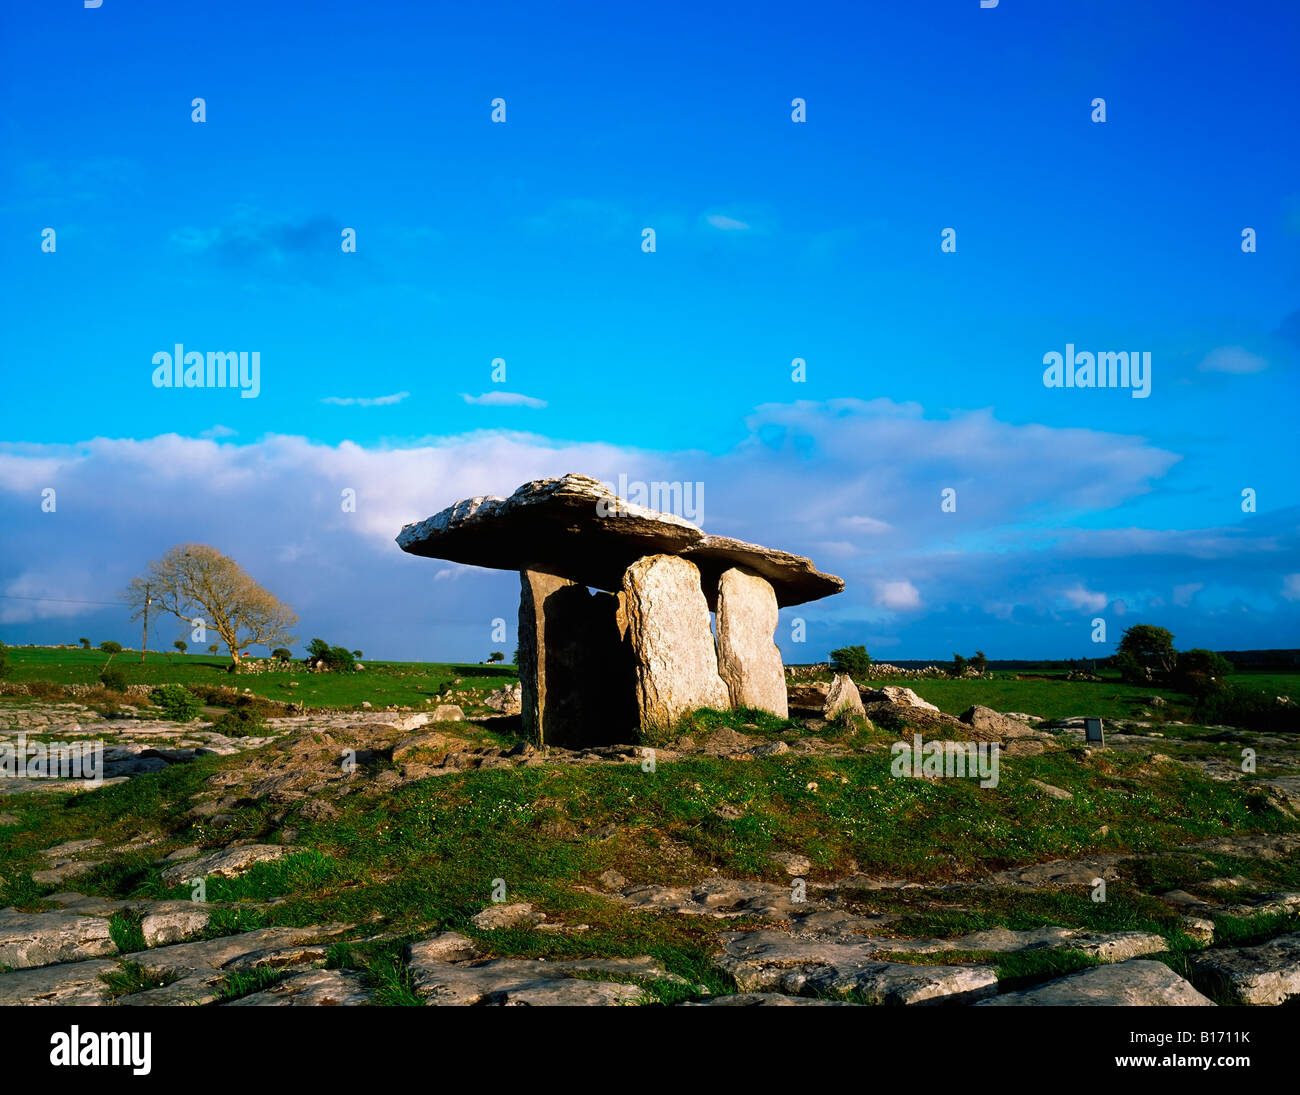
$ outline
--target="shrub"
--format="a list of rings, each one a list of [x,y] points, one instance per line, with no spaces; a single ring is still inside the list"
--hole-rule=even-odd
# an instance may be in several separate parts
[[[983,652],[977,650],[974,656],[970,660],[970,666],[978,673],[982,676],[987,671],[987,658]]]
[[[360,650],[353,650],[351,653],[355,659],[360,660],[363,656],[363,652]]]
[[[950,671],[951,675],[959,678],[964,676],[967,666],[967,660],[959,654],[954,653],[953,660],[953,665]]]
[[[219,649],[219,643],[211,643],[207,648],[208,653],[214,655],[218,653]]]
[[[320,638],[313,638],[307,648],[309,660],[313,661],[323,659],[329,650],[329,644],[324,640]]]
[[[113,641],[104,641],[99,645],[99,649],[111,657],[121,653],[123,648],[120,643]]]
[[[1229,661],[1213,651],[1201,648],[1193,648],[1178,655],[1175,673],[1175,686],[1186,694],[1196,697],[1224,689],[1227,685],[1227,675],[1233,671],[1233,666]]]
[[[1248,692],[1235,685],[1226,684],[1221,688],[1206,693],[1199,698],[1193,710],[1193,720],[1202,725],[1226,725],[1249,730],[1300,733],[1300,705],[1292,703],[1279,703],[1275,697],[1263,692]]]
[[[325,656],[326,667],[332,671],[352,670],[355,665],[355,659],[352,652],[344,647],[335,645],[329,648]]]
[[[9,668],[9,660],[8,647],[2,642],[0,642],[0,680],[5,677]]]
[[[1150,683],[1154,678],[1150,668],[1143,665],[1135,655],[1127,650],[1113,656],[1110,660],[1111,665],[1118,671],[1121,678],[1125,683],[1134,684]]]
[[[1131,655],[1139,665],[1155,674],[1168,674],[1174,670],[1177,658],[1174,646],[1172,633],[1166,629],[1146,624],[1135,624],[1126,629],[1117,648],[1118,655]]]
[[[292,660],[292,653],[288,648],[279,647],[272,650],[272,658],[277,661],[287,662]]]
[[[83,637],[78,640],[83,649],[87,650],[91,650],[91,643],[89,638]]]
[[[188,648],[188,644],[183,640],[177,640],[173,643],[173,647],[181,653],[185,654]]]
[[[234,706],[221,715],[212,725],[212,730],[230,737],[258,736],[264,733],[266,729],[264,710],[257,698],[250,695],[241,695],[236,701]]]
[[[151,699],[158,706],[173,720],[187,722],[197,717],[201,709],[201,700],[183,686],[176,684],[168,684],[152,689]]]
[[[487,659],[488,663],[504,662],[505,657],[504,652],[498,651],[491,653]]]
[[[104,688],[115,692],[124,693],[127,687],[127,683],[124,673],[119,669],[105,668],[99,676],[99,681]]]
[[[847,674],[852,678],[865,677],[870,671],[871,659],[864,646],[860,644],[836,649],[829,653],[836,671]]]

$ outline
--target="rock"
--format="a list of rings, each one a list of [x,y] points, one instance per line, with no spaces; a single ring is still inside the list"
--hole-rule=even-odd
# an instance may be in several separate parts
[[[462,500],[424,521],[404,527],[396,540],[403,550],[412,554],[498,569],[544,571],[587,587],[614,592],[621,588],[623,572],[641,557],[664,554],[688,557],[700,568],[707,602],[714,605],[719,576],[732,567],[745,567],[771,583],[780,606],[799,604],[841,591],[843,580],[817,571],[808,559],[726,537],[710,536],[684,518],[617,499],[596,479],[572,473],[561,478],[538,480],[520,486],[509,499],[483,496]]]
[[[783,755],[791,752],[790,747],[785,741],[777,741],[764,744],[753,748],[750,752],[754,759],[771,756]]]
[[[1021,737],[1006,742],[1001,751],[1005,756],[1019,756],[1040,755],[1045,752],[1046,747],[1043,741]]]
[[[940,709],[935,705],[923,700],[911,689],[899,686],[885,686],[868,694],[867,699],[874,701],[883,701],[897,706],[921,709],[939,713]]]
[[[19,969],[57,964],[115,954],[117,949],[110,937],[108,919],[61,912],[21,913],[12,909],[0,910],[0,967]]]
[[[921,954],[949,951],[985,951],[1003,953],[1048,949],[1077,951],[1094,957],[1103,962],[1121,962],[1131,958],[1167,951],[1167,944],[1159,934],[1129,930],[1104,933],[1052,926],[1026,930],[988,929],[949,939],[878,940],[874,946],[882,952]]]
[[[1020,1005],[1055,1006],[1214,1006],[1212,1002],[1162,962],[1139,959],[1089,969],[1021,991],[1008,993],[980,1002],[978,1006],[1016,1006]]]
[[[220,970],[200,969],[188,973],[167,985],[119,997],[112,1002],[117,1006],[205,1006],[217,1002],[228,978]]]
[[[768,859],[783,869],[787,875],[794,877],[807,875],[812,869],[812,862],[807,856],[786,852],[777,852],[769,854]]]
[[[357,1006],[370,1004],[373,997],[360,973],[338,969],[328,970],[321,969],[292,974],[267,989],[232,1001],[228,1006]]]
[[[784,718],[789,716],[783,664],[773,637],[778,618],[776,596],[770,584],[762,578],[738,568],[729,568],[719,578],[716,616],[718,672],[728,689],[732,706],[757,708]]]
[[[656,555],[636,560],[623,576],[625,598],[621,600],[636,661],[636,697],[642,726],[668,728],[682,715],[698,708],[729,708],[731,696],[719,675],[707,604],[701,591],[699,572],[693,563],[668,555]]]
[[[41,854],[47,857],[56,858],[74,855],[80,852],[99,847],[104,843],[100,839],[88,839],[67,841],[60,844],[44,850]]]
[[[0,813],[0,826],[15,826],[21,824],[21,819],[14,815],[9,813]]]
[[[620,891],[627,886],[627,880],[622,874],[615,870],[610,869],[602,873],[599,877],[599,882],[606,890]]]
[[[682,1006],[854,1006],[845,1001],[829,1000],[806,997],[794,997],[777,993],[732,993],[698,1001],[688,1001]]]
[[[211,918],[211,907],[204,903],[185,901],[161,901],[150,904],[148,911],[141,920],[141,929],[146,945],[153,947],[178,943],[198,935],[205,929]]]
[[[207,970],[238,969],[253,969],[324,961],[329,944],[312,942],[316,936],[326,934],[332,929],[326,927],[286,928],[276,927],[212,939],[170,945],[125,955],[125,959],[137,963],[152,972],[172,971],[191,973]]]
[[[1216,925],[1212,919],[1191,914],[1185,914],[1182,918],[1184,930],[1192,939],[1206,946],[1210,945],[1213,941]]]
[[[865,716],[865,710],[858,687],[847,674],[837,674],[830,684],[822,711],[823,718],[833,720],[843,712],[853,715]]]
[[[494,710],[507,715],[520,715],[522,710],[522,689],[520,684],[505,686],[489,694],[484,701],[485,705]]]
[[[1198,981],[1203,977],[1224,984],[1241,1003],[1255,1005],[1279,1005],[1300,999],[1300,932],[1274,938],[1256,946],[1208,951],[1194,957],[1193,962]]]
[[[450,746],[450,740],[441,733],[431,733],[407,738],[399,742],[393,747],[392,758],[395,763],[404,763],[416,753],[429,753],[433,754],[446,753]]]
[[[202,849],[196,845],[187,845],[175,850],[164,857],[164,862],[173,862],[182,860],[195,858],[202,854]]]
[[[451,931],[439,933],[427,939],[407,945],[406,958],[409,963],[424,965],[439,962],[467,961],[479,957],[478,948],[474,942],[462,935]]]
[[[1002,740],[1024,737],[1032,734],[1036,731],[1026,723],[1002,714],[990,708],[980,705],[973,705],[959,716],[960,721],[968,724],[978,730],[990,732]]]
[[[288,847],[281,845],[254,844],[227,848],[192,861],[180,863],[163,871],[162,880],[169,885],[177,885],[192,879],[209,877],[224,878],[236,877],[258,863],[278,859],[290,851]]]
[[[101,975],[115,971],[119,967],[114,961],[92,960],[0,973],[0,1006],[63,1006],[72,1005],[85,1006],[104,1005],[109,999],[106,983],[100,980]]]
[[[392,720],[390,724],[403,733],[408,733],[425,725],[431,720],[431,715],[427,712],[415,712]]]
[[[536,912],[531,904],[522,902],[506,904],[495,904],[487,907],[471,918],[472,923],[481,930],[491,930],[508,928],[532,927],[545,919],[544,914]]]
[[[1073,794],[1065,790],[1036,779],[1030,779],[1028,783],[1055,799],[1063,801],[1068,801],[1073,799]]]
[[[409,966],[417,994],[427,997],[428,1005],[455,1006],[490,1005],[506,1006],[537,1005],[603,1006],[647,1003],[646,993],[637,985],[598,979],[602,973],[616,978],[648,980],[673,979],[649,956],[629,959],[548,961],[516,959],[496,959],[466,964],[425,961],[413,954]]]
[[[437,722],[448,721],[463,721],[465,717],[463,710],[459,705],[447,705],[445,704],[436,706],[431,716],[431,721]]]
[[[869,1004],[886,1005],[969,1003],[996,992],[997,978],[992,968],[981,966],[933,966],[888,962],[874,959],[872,943],[848,943],[801,940],[772,929],[727,935],[723,953],[716,964],[734,978],[740,991],[777,991],[791,995],[857,995]]]
[[[59,884],[87,873],[101,862],[97,860],[78,860],[66,859],[53,861],[50,867],[46,869],[31,871],[32,881],[42,885]]]
[[[620,598],[608,593],[590,594],[585,587],[556,576],[532,570],[522,571],[519,628],[520,715],[523,734],[537,743],[572,748],[634,740],[636,727],[635,682],[631,652],[620,610]]]

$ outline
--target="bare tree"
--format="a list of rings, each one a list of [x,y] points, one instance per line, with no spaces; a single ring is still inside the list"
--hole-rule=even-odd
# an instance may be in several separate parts
[[[149,565],[145,574],[132,580],[122,597],[137,607],[150,597],[154,605],[188,623],[198,617],[221,638],[231,653],[231,672],[237,672],[243,651],[254,645],[274,646],[297,642],[290,630],[299,622],[293,610],[250,577],[235,561],[208,545],[192,544],[177,545]]]

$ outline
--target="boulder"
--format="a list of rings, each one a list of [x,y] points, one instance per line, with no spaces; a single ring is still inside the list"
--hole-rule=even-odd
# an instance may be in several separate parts
[[[1008,993],[980,1002],[978,1006],[1214,1006],[1212,1002],[1161,961],[1139,959],[1092,968],[1021,991]]]
[[[102,975],[118,971],[118,962],[103,960],[91,960],[18,970],[0,974],[0,1006],[97,1006],[109,1003],[108,987],[101,979]]]
[[[787,692],[781,655],[772,637],[779,617],[776,597],[771,585],[763,578],[738,568],[730,568],[721,575],[718,586],[717,609],[717,661],[719,674],[727,686],[732,706],[757,708],[784,718],[788,716]]]
[[[727,537],[711,536],[687,520],[616,498],[597,479],[572,473],[561,478],[537,480],[520,486],[507,500],[486,495],[462,500],[420,523],[404,526],[396,541],[411,554],[497,569],[545,571],[588,587],[613,592],[620,589],[624,571],[638,559],[660,553],[690,558],[700,569],[706,602],[715,605],[719,579],[726,570],[739,565],[761,576],[772,584],[779,606],[799,604],[841,591],[843,580],[816,570],[809,559]]]
[[[982,705],[974,705],[961,714],[958,719],[978,730],[991,732],[1002,740],[1028,736],[1035,733],[1035,729],[1027,724]]]
[[[1243,1003],[1251,1005],[1277,1005],[1296,1002],[1300,997],[1300,932],[1278,937],[1256,946],[1208,951],[1192,959],[1198,976],[1226,983],[1233,995]]]
[[[233,847],[212,853],[195,860],[179,863],[162,871],[162,880],[169,885],[176,885],[192,879],[208,877],[235,878],[258,863],[278,859],[290,851],[287,846],[255,844]]]
[[[489,694],[484,701],[485,705],[494,710],[506,715],[520,715],[522,710],[522,688],[521,684],[505,686]]]
[[[545,919],[545,915],[537,912],[531,904],[526,902],[516,902],[507,904],[492,904],[471,917],[471,922],[481,930],[493,930],[513,928],[532,928]]]
[[[666,728],[690,710],[705,707],[725,709],[731,704],[727,686],[720,677],[707,604],[701,588],[699,570],[692,562],[673,556],[660,554],[641,558],[628,567],[623,577],[623,598],[619,600],[635,660],[636,697],[641,725]]]
[[[431,715],[431,721],[435,722],[452,721],[463,721],[465,717],[463,710],[459,705],[451,704],[443,704],[435,707]]]
[[[887,702],[893,705],[931,711],[937,713],[940,709],[935,705],[923,700],[911,689],[899,686],[885,686],[871,692],[865,698],[870,701],[880,701]]]
[[[851,715],[865,716],[865,709],[857,686],[847,674],[837,674],[830,684],[822,709],[822,717],[830,721],[846,711]]]
[[[312,970],[290,975],[267,989],[232,1001],[230,1006],[357,1006],[371,1004],[373,994],[361,973],[333,968],[333,970]]]
[[[113,955],[117,949],[110,937],[108,920],[100,917],[74,915],[62,912],[22,913],[7,909],[0,912],[0,966],[21,969]]]

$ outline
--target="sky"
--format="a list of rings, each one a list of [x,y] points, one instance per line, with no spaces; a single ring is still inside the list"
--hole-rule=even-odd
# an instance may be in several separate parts
[[[1300,152],[1295,136],[1300,13],[1293,4],[1187,2],[827,4],[192,4],[10,5],[0,29],[0,639],[13,643],[139,638],[116,594],[174,543],[211,543],[299,612],[301,645],[317,635],[378,658],[478,660],[515,644],[518,576],[407,556],[393,543],[398,530],[460,499],[563,473],[701,484],[703,528],[803,554],[847,581],[843,594],[782,611],[776,637],[787,661],[821,661],[834,646],[862,642],[876,658],[1103,657],[1135,621],[1170,627],[1180,648],[1300,647],[1300,515],[1295,417],[1300,385]],[[257,389],[155,387],[155,354],[256,351]],[[1047,387],[1045,358],[1074,351],[1150,354],[1149,387]],[[185,634],[179,622],[162,624],[161,645]]]

